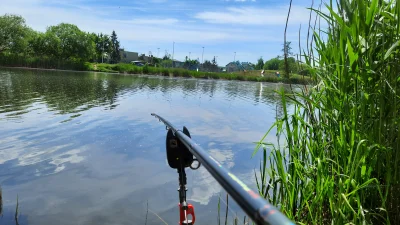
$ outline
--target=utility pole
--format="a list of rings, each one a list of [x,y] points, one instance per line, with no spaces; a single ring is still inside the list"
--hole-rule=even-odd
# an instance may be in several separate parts
[[[172,60],[172,64],[174,68],[174,46],[175,42],[173,42],[173,49]]]
[[[103,64],[104,50],[104,39],[102,36],[102,62]]]
[[[204,52],[204,47],[201,48],[203,48],[202,55],[202,65],[204,62],[203,58]]]

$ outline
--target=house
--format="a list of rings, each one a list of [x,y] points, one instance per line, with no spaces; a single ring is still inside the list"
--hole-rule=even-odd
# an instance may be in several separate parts
[[[254,64],[253,64],[249,62],[243,62],[241,63],[242,69],[249,71],[250,70],[254,70]]]
[[[229,63],[225,66],[226,70],[226,72],[235,72],[240,70],[240,66],[239,62],[231,62]]]
[[[125,51],[124,49],[120,49],[120,52],[121,58],[120,62],[126,63],[130,63],[132,61],[138,61],[138,57],[139,57],[137,52],[133,52]]]
[[[177,60],[173,60],[173,67],[176,68],[183,68],[184,66],[184,62],[179,61]]]
[[[252,63],[248,62],[244,62],[240,63],[239,61],[235,62],[231,62],[226,65],[226,72],[232,72],[241,71],[245,71],[254,70],[254,65]]]

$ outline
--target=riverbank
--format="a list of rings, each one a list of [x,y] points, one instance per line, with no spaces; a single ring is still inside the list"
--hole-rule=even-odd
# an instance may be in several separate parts
[[[193,71],[180,68],[167,68],[144,66],[141,67],[125,63],[114,64],[96,63],[69,61],[63,63],[39,59],[33,60],[17,57],[18,60],[5,59],[4,54],[0,59],[0,67],[19,68],[41,69],[46,70],[80,71],[86,71],[101,72],[125,74],[156,75],[160,76],[183,77],[187,77],[203,79],[211,79],[232,80],[245,81],[266,82],[279,83],[277,82],[292,84],[308,84],[312,83],[311,77],[303,76],[296,74],[292,74],[289,79],[285,79],[282,75],[278,78],[275,74],[276,71],[265,71],[264,77],[261,77],[261,71],[254,71],[230,73],[222,72],[214,73],[216,72],[211,72]]]
[[[275,71],[264,71],[264,77],[261,77],[261,71],[235,72],[237,73],[215,72],[211,72],[193,71],[180,68],[168,68],[154,67],[146,66],[140,67],[130,64],[123,63],[115,64],[105,64],[103,63],[99,64],[93,63],[88,64],[88,71],[103,72],[110,72],[128,74],[143,74],[164,76],[181,77],[188,77],[204,79],[214,79],[233,80],[246,81],[269,82],[278,82],[296,84],[308,84],[313,81],[308,77],[304,77],[300,75],[294,74],[288,79],[283,78],[282,76],[278,77],[275,75]]]

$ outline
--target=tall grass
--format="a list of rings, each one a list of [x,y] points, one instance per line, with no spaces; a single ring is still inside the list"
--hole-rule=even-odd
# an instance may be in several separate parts
[[[299,223],[308,224],[397,224],[400,219],[400,94],[400,53],[399,49],[400,37],[400,1],[362,0],[339,0],[335,3],[331,1],[326,6],[330,12],[324,13],[320,10],[314,10],[320,18],[326,21],[329,28],[323,31],[314,30],[313,37],[315,48],[311,47],[303,56],[308,65],[312,66],[312,76],[316,85],[310,89],[306,87],[299,93],[279,91],[283,105],[283,116],[279,117],[269,132],[275,128],[277,132],[277,144],[265,143],[263,138],[258,144],[254,153],[259,149],[263,148],[263,161],[260,167],[260,173],[256,176],[259,192],[273,204],[278,206],[289,217]],[[294,108],[287,108],[286,101],[290,99],[295,103]]]
[[[90,63],[85,62],[78,59],[74,59],[62,60],[57,59],[48,57],[28,57],[23,55],[15,54],[0,54],[0,65],[4,66],[17,67],[41,68],[48,69],[57,69],[72,70],[76,70],[80,71],[89,70]]]

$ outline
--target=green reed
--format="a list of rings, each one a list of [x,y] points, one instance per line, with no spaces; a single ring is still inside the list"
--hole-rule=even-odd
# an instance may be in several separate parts
[[[263,148],[263,160],[260,166],[260,175],[256,175],[259,192],[273,204],[278,206],[286,215],[300,224],[396,224],[400,219],[400,103],[400,94],[400,5],[399,1],[365,0],[339,0],[335,3],[331,0],[326,6],[330,13],[312,9],[321,19],[327,21],[328,30],[314,30],[313,39],[315,46],[310,48],[311,54],[305,52],[303,56],[308,65],[313,67],[312,76],[316,85],[312,87],[304,87],[300,93],[279,91],[282,100],[283,114],[270,129],[276,128],[278,144],[264,143],[265,137],[259,142],[253,156],[259,148]],[[294,102],[294,108],[286,108],[288,99]]]

